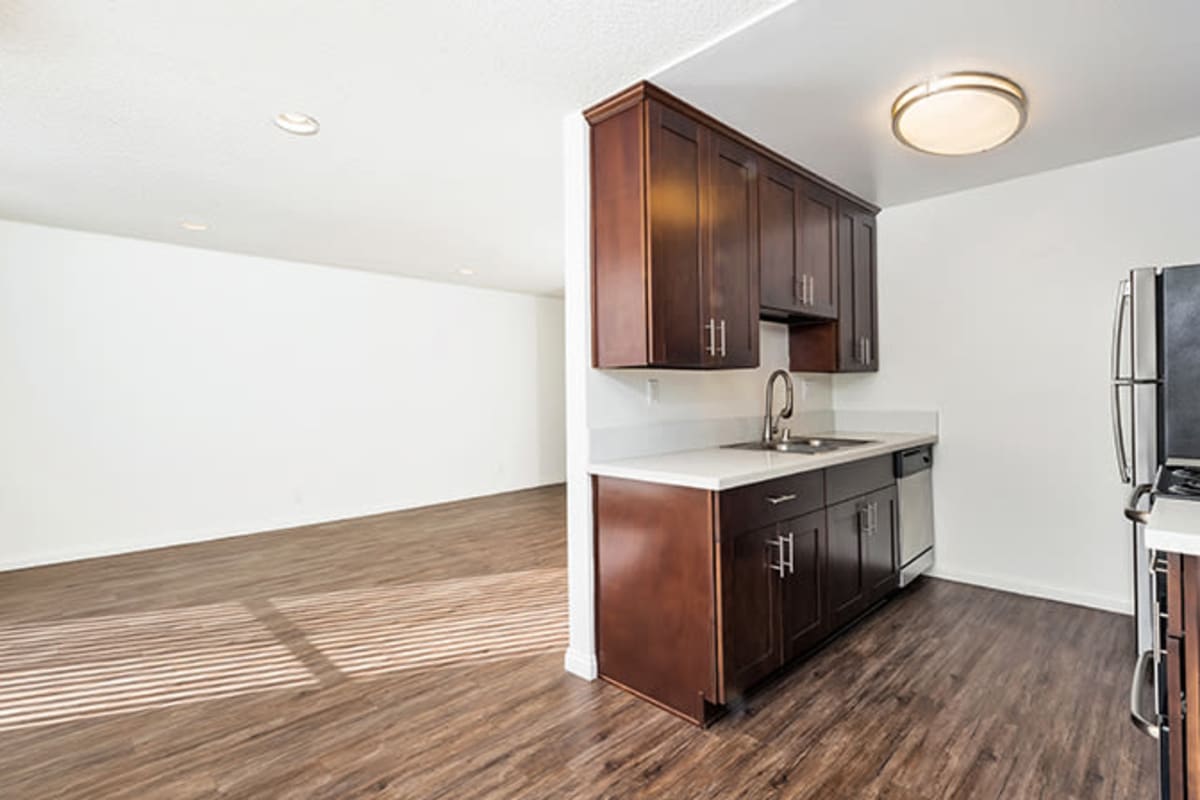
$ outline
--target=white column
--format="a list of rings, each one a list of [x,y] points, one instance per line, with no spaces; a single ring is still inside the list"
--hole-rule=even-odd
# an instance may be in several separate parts
[[[591,485],[588,470],[590,439],[588,413],[588,387],[591,364],[590,237],[590,182],[589,129],[579,112],[568,115],[563,121],[564,211],[564,285],[565,325],[567,527],[569,645],[565,657],[565,670],[588,680],[595,679],[598,674],[594,631],[594,558]]]

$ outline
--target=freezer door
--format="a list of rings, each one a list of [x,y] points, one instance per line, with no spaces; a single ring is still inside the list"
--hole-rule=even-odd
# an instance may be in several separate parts
[[[1159,272],[1155,267],[1132,270],[1130,280],[1130,321],[1132,368],[1132,377],[1135,382],[1157,381],[1159,377],[1158,356],[1158,290]]]
[[[1161,314],[1161,345],[1163,392],[1163,406],[1162,435],[1165,459],[1200,459],[1200,266],[1180,266],[1164,270],[1161,280],[1162,293]]]

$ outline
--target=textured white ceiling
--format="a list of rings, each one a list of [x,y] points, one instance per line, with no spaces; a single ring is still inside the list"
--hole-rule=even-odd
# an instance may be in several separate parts
[[[1190,0],[1009,0],[998,2],[943,0],[724,0],[443,0],[437,2],[220,0],[184,4],[133,0],[0,0],[0,217],[284,258],[527,291],[556,292],[561,286],[561,118],[645,76],[880,205],[890,205],[1200,134],[1200,4]],[[887,110],[898,91],[933,72],[978,67],[1005,73],[1023,84],[1031,98],[1030,125],[1016,140],[990,154],[950,160],[904,150],[891,138]],[[289,137],[269,122],[282,109],[309,112],[324,125],[318,137]],[[664,70],[666,65],[756,18],[756,22]],[[204,234],[179,229],[182,219],[209,223]]]
[[[1194,0],[887,0],[800,0],[655,76],[658,83],[828,178],[884,207],[1189,137],[1200,135],[1200,4]],[[903,148],[890,135],[890,105],[900,92],[932,74],[963,69],[981,69],[1009,75],[1023,86],[1030,99],[1028,126],[1015,140],[989,153],[957,158],[931,156]]]
[[[537,292],[561,288],[561,119],[566,113],[598,100],[766,10],[779,0],[440,0],[436,2],[235,0],[175,3],[158,0],[0,0],[0,217],[226,250]],[[320,136],[303,138],[281,133],[269,123],[275,112],[287,110],[311,113],[323,123]],[[199,234],[179,229],[180,220],[204,221],[211,229]],[[463,266],[477,271],[471,280],[456,275]]]

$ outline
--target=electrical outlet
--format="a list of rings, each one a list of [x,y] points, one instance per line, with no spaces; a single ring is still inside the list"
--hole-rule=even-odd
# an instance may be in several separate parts
[[[645,384],[645,397],[647,405],[653,406],[659,403],[659,380],[654,378],[648,378]]]

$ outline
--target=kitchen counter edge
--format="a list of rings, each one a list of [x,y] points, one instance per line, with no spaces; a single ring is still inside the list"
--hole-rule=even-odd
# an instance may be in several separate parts
[[[717,491],[723,491],[782,477],[818,470],[884,455],[914,447],[938,443],[936,434],[836,432],[815,434],[814,438],[847,438],[871,440],[871,444],[820,454],[781,453],[713,447],[616,460],[592,462],[589,466],[590,475]]]

